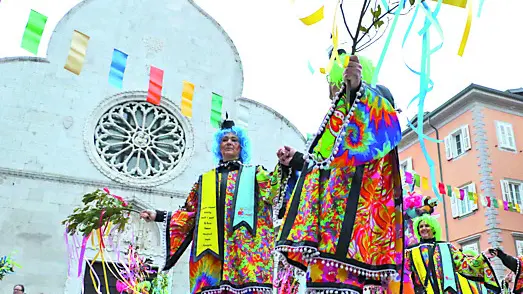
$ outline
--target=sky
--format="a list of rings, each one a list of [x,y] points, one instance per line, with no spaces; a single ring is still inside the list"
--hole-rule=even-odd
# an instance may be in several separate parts
[[[263,103],[284,115],[304,134],[316,131],[330,105],[325,78],[318,70],[312,75],[308,69],[309,60],[316,69],[326,65],[326,50],[331,43],[330,38],[334,8],[333,1],[311,0],[266,0],[262,1],[244,0],[195,0],[197,4],[218,21],[231,38],[239,51],[243,66],[245,78],[243,96]],[[523,66],[519,36],[523,23],[521,16],[523,9],[523,0],[485,0],[481,18],[476,17],[479,0],[468,0],[473,2],[475,12],[469,39],[463,58],[457,55],[467,16],[467,10],[447,5],[443,7],[438,17],[444,32],[442,49],[432,55],[431,72],[434,88],[427,96],[424,111],[431,111],[472,83],[503,90],[523,87],[520,71]],[[418,108],[416,104],[407,109],[407,104],[419,91],[419,77],[409,71],[404,62],[418,69],[422,40],[416,33],[422,27],[423,15],[417,17],[413,32],[403,48],[401,43],[408,25],[413,16],[413,12],[400,18],[379,77],[379,82],[390,89],[399,108],[403,110],[400,119],[404,127],[407,118],[417,114]],[[58,21],[80,0],[0,0],[0,57],[34,56],[19,47],[30,10],[33,9],[49,17],[37,56],[45,57],[49,39]],[[306,26],[298,19],[314,11],[325,2],[325,20],[312,26]],[[361,54],[377,62],[382,51],[386,35]],[[345,10],[350,24],[361,7],[362,0],[345,0]],[[434,30],[431,34],[431,45],[436,46],[441,40]],[[348,41],[346,31],[340,26],[341,43]]]

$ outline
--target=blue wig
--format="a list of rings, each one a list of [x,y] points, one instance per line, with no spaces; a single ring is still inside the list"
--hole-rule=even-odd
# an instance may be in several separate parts
[[[214,134],[214,139],[212,151],[214,155],[216,163],[223,159],[221,154],[220,145],[223,138],[226,134],[232,133],[238,137],[241,149],[240,154],[240,160],[245,164],[249,164],[251,159],[251,146],[250,141],[245,130],[237,126],[231,126],[233,127],[221,129]]]

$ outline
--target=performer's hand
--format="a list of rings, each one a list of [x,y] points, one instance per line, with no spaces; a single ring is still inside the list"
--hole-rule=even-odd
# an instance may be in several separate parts
[[[350,60],[348,65],[343,74],[345,85],[350,86],[350,90],[358,90],[361,83],[362,77],[362,67],[357,56],[353,55],[351,57],[350,55]]]
[[[289,166],[291,160],[296,152],[297,151],[293,148],[288,146],[282,146],[277,152],[277,156],[279,160],[280,163],[286,166]]]
[[[489,257],[487,258],[492,258],[497,256],[497,249],[493,248],[488,248],[488,249],[484,251],[485,256]]]
[[[146,210],[145,210],[140,213],[140,218],[144,219],[146,222],[150,222],[155,220],[156,216],[156,211]]]

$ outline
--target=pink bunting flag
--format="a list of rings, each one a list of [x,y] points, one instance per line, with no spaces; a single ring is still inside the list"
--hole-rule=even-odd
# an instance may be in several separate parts
[[[413,177],[412,173],[405,171],[405,180],[407,184],[412,184],[413,182]]]
[[[507,201],[503,201],[503,206],[505,211],[508,211],[509,210],[508,203]]]
[[[459,190],[460,194],[460,200],[464,200],[465,195],[465,191],[461,189]]]

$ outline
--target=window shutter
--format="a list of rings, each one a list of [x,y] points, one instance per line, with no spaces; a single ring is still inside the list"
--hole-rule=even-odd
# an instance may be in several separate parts
[[[510,190],[508,181],[502,180],[500,180],[502,195],[503,202],[504,201],[510,201],[510,197],[509,196]]]
[[[469,127],[470,126],[466,125],[462,127],[463,148],[464,150],[465,151],[470,150],[471,148],[471,143],[470,138]]]
[[[413,172],[413,162],[411,157],[410,156],[407,160],[407,171],[411,172],[412,170]]]
[[[516,240],[516,244],[517,254],[518,256],[522,256],[523,254],[523,241],[521,240]]]
[[[451,160],[453,158],[452,153],[452,139],[450,134],[449,136],[445,137],[444,142],[445,142],[446,158],[447,160]]]
[[[455,195],[454,191],[452,192],[451,203],[452,217],[455,218],[459,217],[459,213],[457,199],[457,195]]]
[[[506,132],[506,137],[507,147],[512,150],[516,151],[516,147],[514,134],[513,127],[511,124],[506,124],[505,130]]]
[[[471,183],[469,186],[469,191],[475,193],[476,193],[476,190],[475,183]],[[471,201],[471,210],[473,211],[478,209],[478,203],[473,203],[475,202],[473,201]],[[478,197],[478,201],[479,203],[479,195]]]
[[[502,122],[497,121],[496,124],[496,129],[498,137],[498,143],[500,147],[505,148],[506,146],[506,135],[504,125]]]

